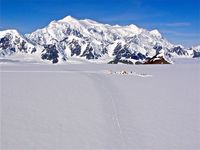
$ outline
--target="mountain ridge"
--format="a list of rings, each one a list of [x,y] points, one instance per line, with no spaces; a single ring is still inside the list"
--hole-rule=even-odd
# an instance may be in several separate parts
[[[43,61],[50,61],[53,63],[58,63],[63,61],[67,61],[67,59],[73,57],[84,58],[90,60],[96,60],[102,57],[110,58],[116,61],[124,59],[129,59],[134,63],[138,61],[144,62],[145,60],[154,56],[160,51],[163,50],[166,56],[171,57],[194,57],[194,55],[199,56],[194,52],[196,52],[195,48],[187,49],[182,46],[172,44],[164,38],[160,32],[156,29],[149,31],[145,29],[140,28],[133,24],[124,26],[103,24],[90,19],[78,20],[70,16],[67,16],[57,21],[52,21],[45,27],[37,30],[29,34],[21,35],[15,30],[15,32],[11,32],[8,30],[0,31],[0,57],[6,57],[13,54],[17,52],[28,53],[38,53]],[[27,45],[24,49],[20,48],[19,44],[20,45]],[[15,38],[20,39],[17,43]]]

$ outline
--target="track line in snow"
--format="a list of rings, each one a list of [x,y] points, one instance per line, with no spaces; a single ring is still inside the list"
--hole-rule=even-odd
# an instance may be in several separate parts
[[[101,84],[101,87],[105,93],[107,93],[106,95],[108,96],[112,106],[110,107],[112,107],[111,111],[112,109],[112,113],[113,117],[112,118],[114,122],[114,125],[118,128],[120,137],[121,137],[122,141],[124,147],[126,147],[125,137],[124,136],[120,122],[118,110],[117,105],[115,101],[115,100],[112,95],[107,92],[108,90],[109,92],[109,88],[107,88]],[[97,76],[93,77],[95,76],[92,76],[93,79],[98,80],[99,80],[99,83],[102,83],[106,81],[103,81],[101,77],[100,78],[98,74]],[[88,76],[91,77],[91,74]]]

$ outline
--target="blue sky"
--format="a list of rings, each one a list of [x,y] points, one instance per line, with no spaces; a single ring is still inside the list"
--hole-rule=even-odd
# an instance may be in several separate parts
[[[68,15],[72,16],[79,19],[89,18],[103,23],[124,25],[131,24],[135,24],[141,27],[145,28],[149,30],[157,28],[170,42],[177,44],[181,44],[187,47],[194,45],[200,44],[200,4],[199,0],[0,0],[0,30],[13,28],[17,29],[20,33],[28,33],[45,26],[51,21],[60,19]]]

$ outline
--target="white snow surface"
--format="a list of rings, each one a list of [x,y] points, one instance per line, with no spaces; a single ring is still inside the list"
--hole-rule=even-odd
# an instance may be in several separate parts
[[[29,63],[25,64],[1,64],[0,69],[0,101],[1,107],[0,111],[1,117],[1,145],[0,149],[7,149],[11,150],[18,149],[22,150],[37,149],[128,149],[188,149],[192,150],[200,149],[200,77],[200,63],[168,65],[147,65],[143,66],[123,65],[91,64],[62,65],[32,64]],[[132,75],[110,74],[107,71],[118,72],[124,70],[138,74],[146,74],[151,76],[145,77]]]

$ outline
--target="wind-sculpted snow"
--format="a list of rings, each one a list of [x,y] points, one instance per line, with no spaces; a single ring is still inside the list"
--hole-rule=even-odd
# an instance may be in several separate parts
[[[145,65],[131,66],[133,65],[79,64],[75,65],[17,64],[1,65],[0,74],[1,132],[1,149],[107,149],[200,149],[199,138],[200,122],[199,113],[200,107],[199,102],[200,96],[199,88],[200,82],[199,73],[200,68],[199,63],[171,65]],[[199,59],[190,59],[193,61],[199,61]],[[150,75],[147,77],[142,77],[142,75]]]

